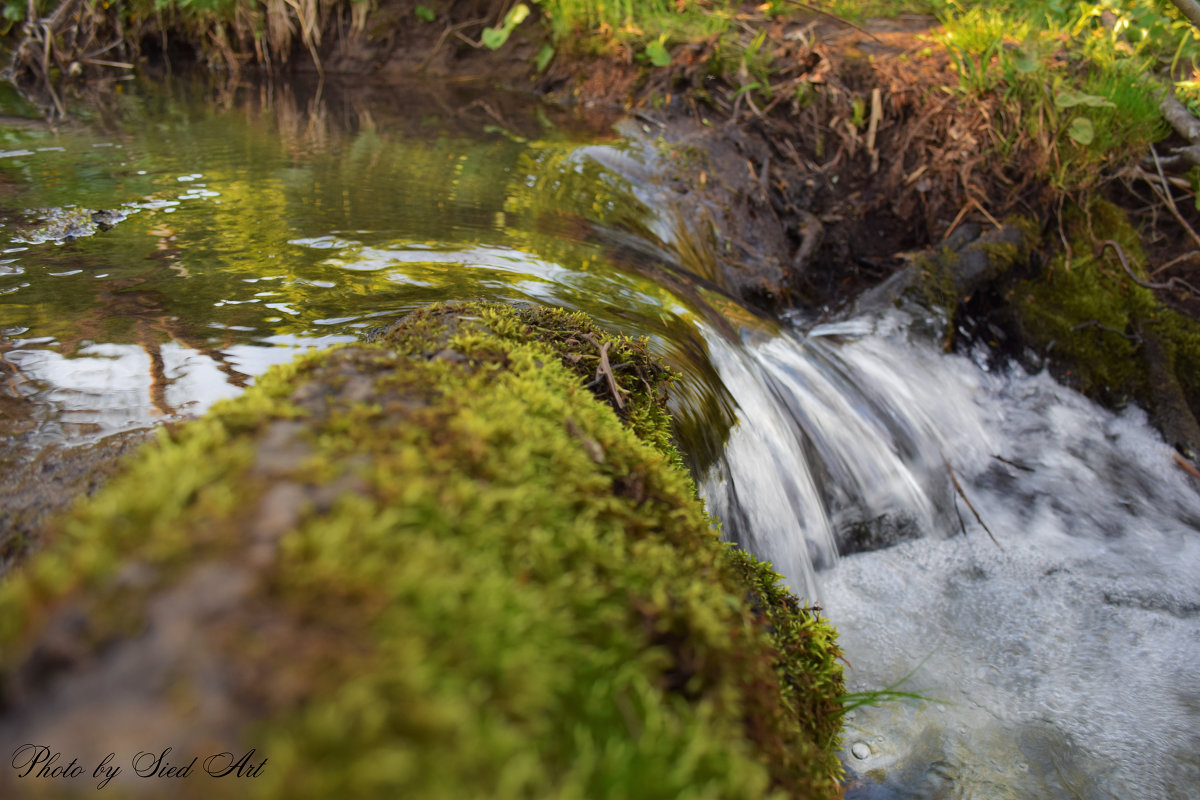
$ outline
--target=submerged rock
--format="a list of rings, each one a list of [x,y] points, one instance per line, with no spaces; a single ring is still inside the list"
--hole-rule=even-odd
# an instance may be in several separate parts
[[[668,376],[639,342],[604,335],[581,314],[471,303],[426,308],[367,342],[306,355],[265,375],[251,390],[146,448],[123,476],[54,527],[49,547],[0,585],[0,674],[3,685],[0,749],[23,756],[0,775],[3,792],[44,790],[33,763],[38,757],[84,768],[45,789],[94,793],[108,754],[118,794],[169,781],[171,796],[621,797],[835,797],[842,675],[833,630],[782,588],[768,567],[718,539],[672,446],[661,386]]]
[[[36,209],[29,213],[37,219],[37,223],[20,228],[12,241],[30,244],[38,244],[49,242],[60,244],[108,230],[128,217],[130,211],[126,209],[96,210],[73,206]]]

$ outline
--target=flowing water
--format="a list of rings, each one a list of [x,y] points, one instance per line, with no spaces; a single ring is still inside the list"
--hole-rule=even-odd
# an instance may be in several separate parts
[[[673,397],[681,441],[707,500],[727,534],[773,562],[799,594],[818,599],[840,630],[853,691],[894,685],[927,699],[864,707],[849,715],[844,760],[856,779],[848,798],[1185,798],[1200,794],[1200,495],[1138,409],[1109,413],[1042,375],[990,365],[985,354],[946,355],[929,339],[940,320],[894,309],[827,322],[761,320],[684,267],[684,239],[697,236],[657,182],[657,146],[640,126],[588,130],[552,109],[455,85],[398,89],[371,101],[327,88],[321,96],[288,87],[219,94],[183,86],[118,93],[90,123],[57,132],[30,127],[0,131],[0,457],[11,475],[49,448],[67,448],[199,413],[303,348],[340,342],[431,300],[478,297],[534,301],[587,311],[609,329],[649,336],[655,350],[687,376]]]

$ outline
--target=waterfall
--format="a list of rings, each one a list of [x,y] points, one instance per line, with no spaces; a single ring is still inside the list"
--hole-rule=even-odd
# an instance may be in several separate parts
[[[860,709],[848,721],[845,759],[852,772],[874,775],[848,797],[1096,798],[1193,797],[1200,775],[1200,485],[1186,473],[1138,408],[1109,412],[1043,374],[1031,375],[1016,367],[990,368],[984,356],[945,355],[899,311],[734,343],[706,333],[713,363],[740,411],[723,454],[702,478],[702,493],[730,536],[773,563],[798,593],[819,600],[840,631],[852,690],[880,689],[908,676],[904,688],[929,700]]]

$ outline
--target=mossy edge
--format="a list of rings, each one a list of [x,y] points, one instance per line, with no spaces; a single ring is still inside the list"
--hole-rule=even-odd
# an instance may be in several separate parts
[[[35,707],[53,688],[52,676],[34,688],[21,678],[55,620],[71,614],[91,656],[79,655],[72,670],[143,635],[156,599],[208,567],[239,575],[250,586],[234,614],[197,623],[191,635],[226,667],[245,713],[244,735],[271,757],[273,768],[251,786],[255,796],[586,797],[836,797],[842,675],[832,628],[786,593],[770,568],[720,541],[672,447],[657,368],[639,343],[605,336],[579,314],[478,303],[424,308],[368,344],[353,344],[306,356],[271,371],[241,397],[219,404],[203,419],[160,436],[119,479],[60,523],[53,545],[0,587],[0,650],[9,708]],[[143,692],[203,699],[208,690],[181,677]],[[589,348],[615,354],[617,390],[582,357]],[[238,617],[271,620],[274,641],[264,641]],[[130,589],[130,563],[151,576]],[[262,687],[266,675],[281,676],[287,691]],[[604,397],[601,403],[581,384],[580,371]]]

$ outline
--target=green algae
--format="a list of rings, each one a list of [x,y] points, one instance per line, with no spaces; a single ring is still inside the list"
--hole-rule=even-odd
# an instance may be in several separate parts
[[[163,435],[124,475],[58,525],[57,541],[0,588],[0,654],[11,686],[65,608],[86,620],[89,648],[118,648],[136,637],[162,595],[214,564],[251,587],[232,612],[198,617],[188,641],[205,641],[242,709],[241,731],[272,765],[246,789],[263,798],[328,796],[730,798],[835,796],[842,679],[833,630],[783,590],[771,569],[719,540],[670,441],[662,384],[670,376],[648,356],[644,343],[603,334],[581,314],[479,303],[425,308],[367,342],[307,355],[269,373],[241,397],[218,404],[206,418]],[[213,689],[179,679],[169,692],[195,705]],[[9,689],[7,703],[18,710],[42,699]],[[147,575],[130,590],[130,563]]]

